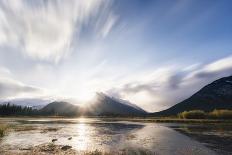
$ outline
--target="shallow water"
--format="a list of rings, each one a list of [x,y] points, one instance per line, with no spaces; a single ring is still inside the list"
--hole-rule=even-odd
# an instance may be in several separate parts
[[[104,121],[100,119],[89,118],[67,119],[32,119],[26,118],[20,119],[1,119],[0,122],[11,123],[14,130],[10,132],[0,140],[0,148],[2,149],[6,148],[10,150],[18,150],[35,146],[41,144],[51,142],[53,138],[58,140],[54,143],[58,145],[70,145],[74,149],[80,151],[85,151],[98,150],[106,152],[118,151],[128,149],[139,150],[141,149],[150,151],[156,154],[166,155],[195,154],[209,155],[218,154],[218,151],[206,144],[204,140],[193,138],[187,131],[194,131],[195,134],[209,134],[223,138],[227,137],[231,138],[231,128],[223,131],[222,134],[217,130],[204,130],[204,125],[179,124],[171,123],[146,123],[140,122],[118,121]],[[222,152],[225,154],[231,154],[230,150]],[[213,144],[217,146],[221,144]],[[203,126],[203,130],[198,130],[196,129],[202,129]],[[199,132],[195,132],[195,129]],[[69,140],[70,136],[72,140]]]

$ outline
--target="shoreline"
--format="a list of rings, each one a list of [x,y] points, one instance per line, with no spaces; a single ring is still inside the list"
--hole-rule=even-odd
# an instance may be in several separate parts
[[[50,116],[49,117],[45,116],[33,117],[35,116],[6,116],[4,117],[0,116],[0,121],[6,119],[23,119],[21,118],[30,119],[30,118],[37,119],[76,119],[100,119],[106,121],[130,121],[135,122],[154,123],[213,123],[228,124],[232,124],[232,119],[185,119],[175,118],[171,118],[163,117],[165,118],[159,117],[110,117],[102,116],[96,117],[88,116],[74,117]]]

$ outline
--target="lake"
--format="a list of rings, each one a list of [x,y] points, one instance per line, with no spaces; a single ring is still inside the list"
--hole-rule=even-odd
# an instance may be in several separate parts
[[[53,145],[62,146],[66,145],[71,146],[73,150],[79,153],[93,151],[97,150],[101,152],[110,152],[110,154],[118,154],[119,152],[122,154],[148,154],[171,155],[184,155],[195,154],[197,155],[232,154],[232,128],[230,124],[214,124],[182,123],[157,123],[138,121],[114,121],[109,119],[91,118],[63,119],[55,118],[1,118],[0,123],[8,124],[11,128],[5,136],[0,139],[0,154],[26,154],[34,147],[44,144],[48,144],[52,143]]]

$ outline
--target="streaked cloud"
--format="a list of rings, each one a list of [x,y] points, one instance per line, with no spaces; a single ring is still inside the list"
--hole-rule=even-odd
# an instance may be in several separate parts
[[[105,23],[100,31],[101,35],[103,38],[106,37],[111,30],[115,24],[117,20],[118,17],[112,14],[110,14],[107,18],[106,22]]]
[[[87,25],[91,24],[95,25],[100,22],[99,26],[95,33],[101,32],[102,37],[106,37],[115,23],[116,19],[115,15],[107,9],[110,5],[110,1],[94,0],[82,1],[84,0],[71,0],[67,3],[64,1],[31,1],[21,0],[17,1],[11,0],[9,1],[1,1],[0,18],[0,46],[6,46],[15,47],[25,55],[33,59],[45,60],[47,61],[58,62],[72,52],[72,46],[74,41],[76,46],[78,46],[79,36],[81,30]],[[99,15],[99,13],[103,7],[107,10]],[[90,22],[93,17],[95,19]]]

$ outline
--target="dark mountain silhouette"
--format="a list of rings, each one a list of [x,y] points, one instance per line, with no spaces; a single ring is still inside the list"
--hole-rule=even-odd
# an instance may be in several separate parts
[[[170,108],[169,109],[154,113],[151,115],[158,116],[166,116],[175,115],[179,113],[184,111],[195,110],[203,110],[207,112],[212,111],[215,109],[232,109],[232,76],[228,76],[230,77],[225,77],[215,81],[207,85],[200,90],[189,98],[175,105]]]
[[[111,97],[108,96],[103,93],[97,93],[97,94],[96,98],[94,102],[88,106],[87,114],[90,115],[114,115],[133,116],[137,116],[146,115],[147,113],[147,112],[135,105],[127,101],[122,100]]]

